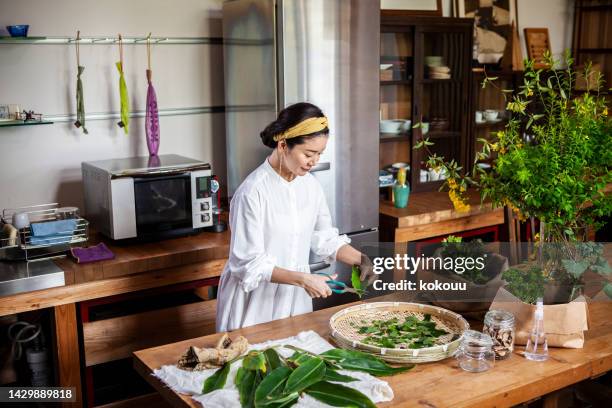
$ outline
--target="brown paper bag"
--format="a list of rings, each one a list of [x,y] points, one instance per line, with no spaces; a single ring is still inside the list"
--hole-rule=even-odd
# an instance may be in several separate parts
[[[588,305],[585,297],[581,296],[573,301],[565,304],[551,305],[544,305],[544,329],[547,336],[548,346],[570,348],[582,348],[584,344],[584,331],[588,330]],[[504,310],[510,312],[514,315],[516,327],[515,344],[525,345],[533,327],[535,306],[523,302],[503,288],[500,288],[490,307],[490,310]]]

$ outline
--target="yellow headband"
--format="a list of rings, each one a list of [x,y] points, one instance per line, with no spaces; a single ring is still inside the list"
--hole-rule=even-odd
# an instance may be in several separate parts
[[[328,127],[328,119],[324,116],[322,117],[315,117],[307,119],[301,122],[282,133],[278,135],[274,136],[273,140],[278,141],[311,134],[317,132],[321,131]]]

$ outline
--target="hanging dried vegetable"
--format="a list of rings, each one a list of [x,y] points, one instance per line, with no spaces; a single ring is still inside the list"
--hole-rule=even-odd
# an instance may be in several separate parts
[[[85,68],[80,65],[80,31],[77,31],[77,36],[75,42],[76,51],[77,69],[76,97],[77,118],[74,124],[77,128],[82,128],[83,134],[88,134],[88,131],[85,126],[85,113],[83,91],[83,86],[81,76]]]

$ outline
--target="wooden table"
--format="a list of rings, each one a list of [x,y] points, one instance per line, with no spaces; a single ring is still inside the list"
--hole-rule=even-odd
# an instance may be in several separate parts
[[[381,241],[388,242],[406,242],[420,240],[459,232],[504,224],[504,208],[493,209],[491,203],[486,201],[481,205],[480,193],[472,188],[467,194],[471,208],[469,212],[459,212],[455,210],[446,192],[427,192],[410,194],[408,207],[401,209],[395,208],[390,201],[380,201],[380,221]]]
[[[592,327],[586,334],[585,348],[581,349],[565,349],[551,348],[549,361],[541,363],[529,361],[516,354],[507,360],[498,362],[493,370],[482,373],[469,373],[460,369],[454,359],[450,358],[440,362],[419,365],[409,372],[386,378],[396,395],[392,402],[380,403],[380,407],[483,407],[488,406],[503,407],[515,405],[555,391],[586,379],[598,376],[612,369],[612,322],[609,317],[612,312],[612,301],[590,304]],[[212,347],[220,335],[216,334],[135,352],[134,367],[161,395],[175,407],[200,407],[199,403],[186,396],[175,393],[150,374],[153,370],[163,365],[176,363],[180,355],[190,346]],[[254,326],[232,332],[231,336],[244,335],[252,343],[292,336],[303,330],[313,330],[330,340],[328,325],[330,316],[348,304],[303,315]]]
[[[76,387],[77,391],[77,404],[67,404],[71,407],[82,406],[81,373],[81,363],[77,303],[134,292],[206,279],[214,280],[220,276],[229,252],[230,232],[221,233],[201,233],[197,235],[144,244],[120,245],[105,241],[115,255],[115,259],[88,264],[78,264],[69,258],[60,259],[55,262],[65,271],[65,285],[57,287],[0,297],[0,316],[15,314],[45,308],[54,308],[55,351],[58,368],[58,385]],[[104,239],[98,235],[93,235],[90,244],[94,244]],[[105,325],[94,323],[101,327],[91,327],[92,330],[107,330]],[[197,324],[191,324],[193,330],[197,329]],[[84,361],[89,365],[87,354]],[[101,349],[105,345],[95,345]],[[214,319],[211,331],[214,331]],[[88,329],[84,323],[84,331]]]

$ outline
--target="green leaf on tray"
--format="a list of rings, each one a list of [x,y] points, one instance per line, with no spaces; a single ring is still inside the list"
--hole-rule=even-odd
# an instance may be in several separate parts
[[[230,368],[230,364],[226,363],[212,375],[205,380],[203,387],[202,393],[205,394],[209,393],[215,390],[223,388],[225,385]]]
[[[313,357],[297,367],[288,377],[284,391],[285,394],[290,394],[294,392],[300,392],[306,388],[322,380],[325,375],[326,369],[324,361],[319,358]]]
[[[266,359],[263,352],[259,351],[250,351],[247,355],[243,360],[242,366],[246,369],[253,370],[261,370],[264,374],[266,371]]]
[[[324,381],[320,381],[306,389],[306,393],[319,401],[332,406],[339,407],[375,408],[376,406],[367,396],[356,390],[339,384],[334,384]]]
[[[291,375],[292,371],[289,367],[281,366],[272,371],[264,378],[255,391],[255,406],[258,407],[269,406],[275,403],[279,404],[287,402],[299,394],[291,395],[291,398],[285,399],[290,396],[283,393],[287,378]]]
[[[339,373],[335,370],[328,368],[327,368],[323,379],[324,381],[335,382],[348,382],[359,381],[356,378],[345,375]]]

